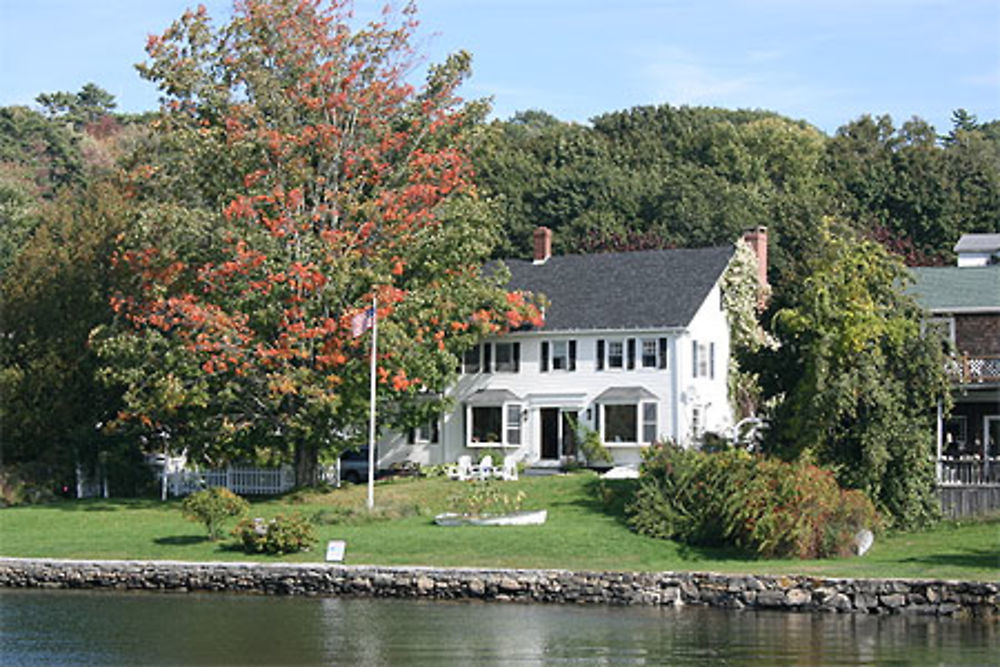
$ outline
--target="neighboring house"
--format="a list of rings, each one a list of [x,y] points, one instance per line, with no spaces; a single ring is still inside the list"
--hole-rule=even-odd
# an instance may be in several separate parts
[[[950,417],[938,421],[938,481],[943,484],[973,484],[1000,483],[1000,234],[966,234],[955,247],[958,257],[957,267],[924,267],[911,269],[915,282],[912,290],[917,299],[930,313],[924,324],[925,330],[935,332],[946,340],[951,358],[949,366],[954,404]]]
[[[638,465],[643,447],[665,438],[684,443],[697,442],[705,432],[724,432],[733,425],[726,384],[730,346],[729,326],[722,304],[721,279],[734,254],[733,246],[551,257],[551,231],[540,227],[535,234],[535,261],[507,260],[511,278],[506,288],[546,295],[545,325],[488,339],[466,353],[458,381],[447,392],[455,407],[437,422],[403,436],[388,437],[380,443],[380,466],[407,460],[432,465],[491,450],[537,466],[556,465],[577,455],[584,427],[596,431],[618,465]],[[746,236],[766,271],[766,229],[758,228]]]

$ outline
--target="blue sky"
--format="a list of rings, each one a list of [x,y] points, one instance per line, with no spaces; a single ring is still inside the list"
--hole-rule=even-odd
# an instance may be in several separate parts
[[[425,0],[418,2],[421,44],[429,62],[439,62],[446,53],[464,48],[473,54],[474,75],[463,91],[467,97],[493,96],[495,116],[505,119],[520,109],[543,109],[564,120],[585,122],[594,115],[644,104],[698,105],[766,109],[810,122],[827,132],[865,113],[891,115],[897,124],[917,114],[942,131],[949,129],[951,111],[962,106],[982,120],[1000,119],[1000,3],[996,0]],[[0,0],[0,105],[31,104],[37,93],[77,89],[90,80],[115,94],[123,111],[155,109],[158,91],[138,77],[131,65],[142,60],[146,35],[161,32],[192,3],[185,0]],[[223,19],[231,9],[230,0],[203,0],[211,16]],[[376,17],[382,1],[356,0],[359,18]]]

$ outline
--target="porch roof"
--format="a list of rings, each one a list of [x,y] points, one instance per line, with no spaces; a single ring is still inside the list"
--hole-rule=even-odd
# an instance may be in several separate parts
[[[634,386],[630,387],[610,387],[596,397],[595,401],[600,403],[623,402],[627,401],[634,402],[641,400],[656,400],[658,397],[644,387]]]
[[[511,401],[518,401],[523,400],[511,391],[506,389],[486,389],[477,391],[468,397],[464,402],[469,405],[476,406],[496,406]]]

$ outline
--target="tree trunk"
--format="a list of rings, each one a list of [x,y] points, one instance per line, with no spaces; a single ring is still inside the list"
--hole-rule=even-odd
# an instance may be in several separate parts
[[[295,465],[296,485],[299,487],[309,487],[316,486],[319,482],[318,448],[314,445],[307,443],[299,443],[295,449]]]

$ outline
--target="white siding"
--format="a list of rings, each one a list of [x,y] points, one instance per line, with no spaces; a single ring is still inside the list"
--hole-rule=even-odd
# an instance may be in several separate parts
[[[514,454],[530,463],[542,458],[542,408],[555,408],[578,411],[580,422],[599,431],[607,424],[599,423],[597,397],[610,388],[629,388],[654,395],[641,401],[656,402],[656,428],[658,437],[689,443],[692,436],[692,417],[696,409],[700,412],[701,432],[714,431],[721,432],[732,424],[726,381],[729,352],[729,332],[717,285],[711,292],[687,328],[680,330],[644,330],[561,333],[514,333],[497,340],[520,342],[520,367],[517,373],[502,372],[463,374],[447,394],[455,399],[455,409],[442,418],[440,444],[408,445],[404,436],[385,438],[380,445],[381,465],[402,460],[431,464],[453,461],[463,453],[475,454],[483,448]],[[517,397],[521,410],[520,446],[505,448],[496,444],[475,445],[466,440],[467,419],[464,402],[479,390],[507,390]],[[605,368],[598,371],[597,356],[598,340],[605,340],[605,354],[609,341],[636,339],[636,366],[633,370]],[[576,340],[576,370],[541,370],[542,341],[551,342]],[[641,342],[643,338],[667,341],[668,362],[666,369],[641,367]],[[714,351],[714,377],[694,377],[692,345],[695,341]],[[633,464],[639,462],[642,444],[605,442],[618,464]],[[641,441],[643,413],[640,407],[637,428]],[[507,419],[506,408],[500,417]]]

